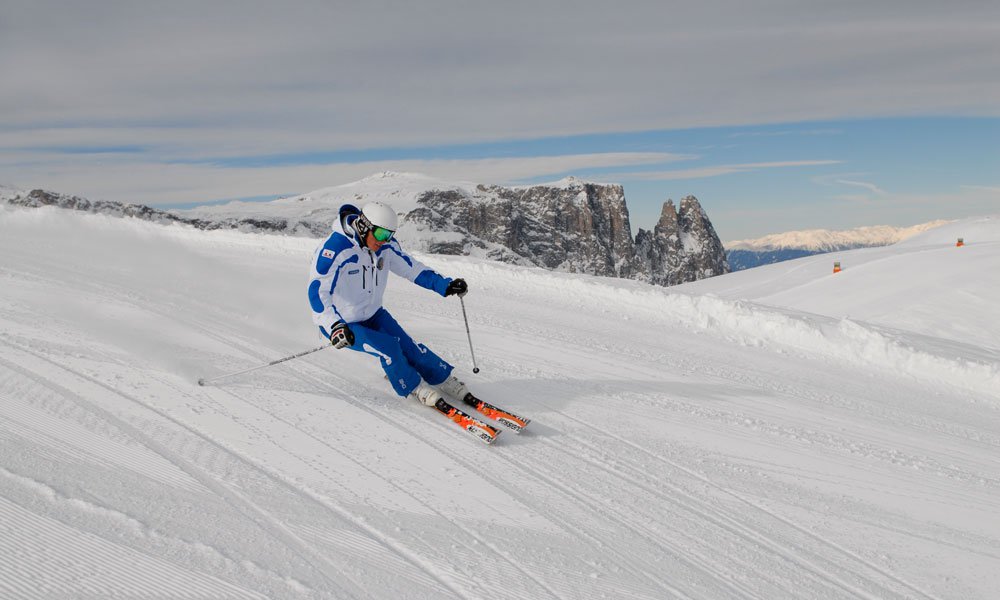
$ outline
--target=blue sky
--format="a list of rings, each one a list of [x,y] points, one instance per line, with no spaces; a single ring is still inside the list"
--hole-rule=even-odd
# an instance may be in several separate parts
[[[264,1],[170,2],[33,0],[0,5],[0,183],[159,206],[178,206],[240,198],[266,199],[346,183],[382,170],[413,171],[453,180],[516,184],[553,181],[567,175],[624,185],[634,228],[654,225],[664,199],[698,196],[724,241],[804,228],[842,228],[875,224],[905,225],[936,219],[1000,212],[1000,41],[1000,4],[975,0],[941,4],[923,0],[830,3],[799,0],[678,2],[635,0],[616,7],[604,2],[387,2],[351,4],[296,0],[280,5]]]

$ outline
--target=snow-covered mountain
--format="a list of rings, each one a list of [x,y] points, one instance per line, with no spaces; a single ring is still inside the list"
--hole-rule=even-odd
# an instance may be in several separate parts
[[[982,276],[1000,270],[1000,218],[966,219],[891,246],[843,253],[844,272],[831,274],[829,257],[812,257],[672,287],[504,264],[466,256],[421,255],[434,269],[469,280],[465,305],[481,373],[473,376],[461,306],[396,278],[387,290],[387,307],[411,333],[450,361],[478,395],[534,418],[527,432],[484,446],[433,410],[393,395],[374,359],[361,353],[329,349],[202,388],[195,381],[257,366],[318,345],[304,289],[315,240],[166,225],[61,210],[0,207],[0,596],[6,598],[439,599],[610,598],[990,600],[1000,588],[1000,318],[1000,278]]]
[[[832,230],[816,229],[773,234],[756,239],[731,241],[725,244],[727,257],[734,272],[740,270],[811,255],[858,248],[875,247],[890,245],[949,222],[944,219],[907,227],[879,226],[869,226],[846,230]]]
[[[641,230],[633,241],[623,189],[620,185],[592,183],[569,177],[553,184],[513,187],[444,181],[417,174],[385,172],[352,183],[270,202],[237,202],[182,211],[161,211],[144,206],[99,202],[36,190],[7,201],[22,206],[52,205],[105,214],[133,216],[157,222],[182,222],[204,229],[233,229],[325,238],[337,219],[337,211],[346,201],[360,205],[377,199],[393,207],[401,217],[398,236],[408,249],[438,254],[465,255],[562,271],[635,279],[660,285],[672,285],[728,272],[724,251],[705,211],[693,196],[683,199],[679,214],[668,200],[655,234]],[[670,214],[674,221],[664,222]]]
[[[4,203],[11,199],[17,197],[26,193],[26,192],[8,184],[0,183],[0,203]]]

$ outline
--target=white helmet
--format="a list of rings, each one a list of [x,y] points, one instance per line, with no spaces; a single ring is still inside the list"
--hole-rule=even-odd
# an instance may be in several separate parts
[[[398,219],[394,210],[388,206],[380,202],[371,202],[364,205],[362,209],[362,214],[371,226],[378,227],[392,231],[396,230],[398,226]]]

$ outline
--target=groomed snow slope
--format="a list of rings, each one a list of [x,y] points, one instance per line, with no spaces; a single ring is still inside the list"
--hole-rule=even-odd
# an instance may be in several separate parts
[[[994,328],[1000,292],[997,245],[968,235],[966,248],[907,245],[852,253],[838,280],[810,268],[812,258],[712,279],[714,297],[691,285],[669,290],[628,282],[523,269],[464,258],[425,257],[433,267],[471,282],[466,301],[481,374],[472,376],[459,305],[396,279],[387,295],[387,306],[412,333],[454,363],[479,395],[535,418],[530,431],[485,447],[432,411],[393,396],[372,359],[354,352],[327,350],[212,387],[197,387],[196,379],[240,370],[317,345],[304,292],[312,240],[196,230],[49,210],[3,210],[0,218],[0,598],[702,598],[706,599],[857,598],[993,598],[1000,587],[1000,408],[996,345],[949,328],[952,314]],[[928,287],[960,286],[977,300],[948,315],[928,311],[893,274],[920,266]],[[927,259],[945,254],[976,261],[986,283],[953,276],[960,266],[926,270]],[[834,284],[849,311],[825,311],[822,305]],[[893,310],[862,295],[873,284]]]

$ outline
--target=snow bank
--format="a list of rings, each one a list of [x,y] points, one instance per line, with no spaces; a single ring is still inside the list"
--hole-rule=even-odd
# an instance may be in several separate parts
[[[663,301],[666,311],[675,321],[691,328],[715,334],[744,345],[772,348],[781,351],[786,348],[856,364],[870,366],[924,380],[931,380],[993,394],[1000,390],[1000,357],[978,347],[876,326],[844,318],[838,319],[762,306],[748,301],[732,301],[710,296],[670,294]]]
[[[498,290],[533,290],[540,296],[548,298],[559,295],[571,298],[595,311],[610,310],[609,319],[620,318],[656,325],[677,326],[719,337],[738,344],[784,352],[793,351],[801,354],[875,368],[925,381],[933,381],[994,395],[1000,390],[1000,354],[989,348],[858,321],[769,306],[746,300],[729,300],[710,294],[690,294],[629,281],[550,272],[540,269],[516,267],[467,259],[427,256],[426,260],[452,272],[461,272]]]

